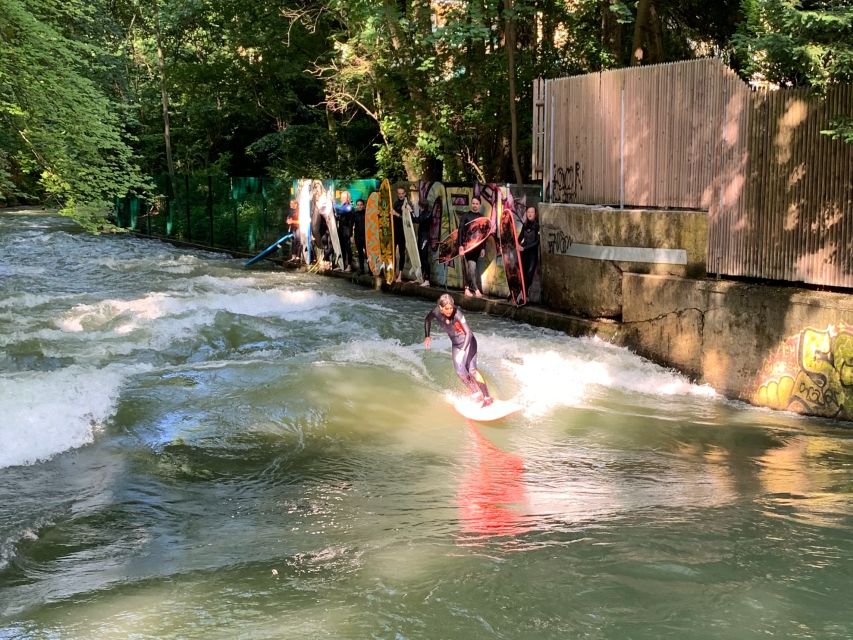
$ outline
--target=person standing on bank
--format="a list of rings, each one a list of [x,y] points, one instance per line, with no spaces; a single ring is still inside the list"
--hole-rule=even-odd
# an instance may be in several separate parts
[[[434,319],[442,325],[451,341],[453,365],[458,376],[472,394],[472,401],[482,403],[483,408],[494,403],[484,379],[477,369],[477,342],[461,311],[455,305],[453,298],[448,294],[442,294],[437,301],[437,305],[426,316],[424,322],[424,330],[425,334],[424,345],[427,350],[431,346],[431,324]]]
[[[480,210],[481,204],[479,197],[475,196],[471,199],[470,209],[463,214],[459,222],[459,232],[457,238],[458,252],[463,262],[464,296],[482,297],[478,267],[478,258],[485,256],[485,249],[479,245],[465,252],[465,245],[468,241],[467,224],[471,221],[481,216]]]
[[[342,191],[340,198],[341,202],[335,209],[335,213],[337,221],[337,227],[342,256],[343,267],[344,271],[348,272],[352,270],[352,242],[353,220],[354,212],[349,191]]]
[[[421,264],[421,268],[423,279],[421,286],[430,286],[431,264],[430,237],[433,215],[432,209],[425,200],[419,203],[419,209],[417,239],[417,246]]]
[[[358,199],[355,204],[355,208],[353,213],[354,229],[354,235],[356,248],[358,255],[359,271],[360,276],[365,274],[366,249],[365,226],[365,201],[362,199]]]
[[[291,242],[291,254],[288,260],[290,262],[295,262],[300,260],[302,251],[302,245],[300,236],[298,203],[295,199],[290,201],[290,209],[286,221],[289,231],[292,235]]]
[[[399,185],[396,190],[396,198],[393,203],[392,209],[392,213],[395,247],[398,254],[398,261],[394,263],[397,271],[396,283],[402,282],[402,274],[404,270],[406,253],[403,220],[404,210],[407,203],[406,189]]]
[[[518,237],[518,241],[522,251],[521,252],[522,270],[524,285],[529,297],[530,290],[539,262],[539,224],[537,211],[533,205],[526,208],[524,221]]]

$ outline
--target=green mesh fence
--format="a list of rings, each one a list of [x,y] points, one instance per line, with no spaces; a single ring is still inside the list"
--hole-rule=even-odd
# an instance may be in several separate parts
[[[154,180],[158,193],[174,195],[154,198],[131,194],[115,200],[114,216],[117,225],[142,234],[246,253],[256,252],[270,245],[287,232],[286,220],[291,194],[291,182],[287,180],[274,180],[263,177],[225,177],[182,175],[176,177],[174,189],[170,191],[167,176],[158,177]]]

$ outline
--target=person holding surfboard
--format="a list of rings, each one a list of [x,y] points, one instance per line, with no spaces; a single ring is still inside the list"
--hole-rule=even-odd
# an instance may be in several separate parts
[[[536,269],[539,265],[539,217],[536,211],[536,207],[527,207],[524,213],[524,222],[521,226],[521,231],[518,232],[518,244],[521,248],[521,272],[524,277],[524,290],[530,294],[530,287],[533,283],[533,276],[536,275]]]
[[[477,342],[461,310],[457,308],[453,299],[449,294],[444,294],[439,297],[436,306],[426,316],[424,322],[424,330],[425,334],[424,345],[426,349],[430,349],[431,339],[431,327],[433,319],[439,322],[445,330],[452,343],[452,359],[456,373],[472,394],[472,400],[479,403],[484,407],[491,405],[493,401],[483,377],[477,369]]]
[[[359,275],[365,275],[366,249],[365,221],[366,205],[364,199],[358,199],[355,204],[354,214],[354,233],[355,243],[358,255],[359,269]]]
[[[406,256],[405,235],[403,218],[404,212],[407,208],[411,211],[411,205],[408,201],[405,188],[399,185],[396,190],[396,198],[393,203],[392,208],[392,216],[394,228],[394,242],[398,257],[395,267],[397,272],[396,282],[402,282],[402,276],[404,269]]]
[[[533,205],[526,208],[524,221],[518,236],[518,241],[521,248],[521,252],[522,270],[525,290],[529,293],[539,261],[539,224],[537,211]]]
[[[340,193],[340,204],[335,207],[334,210],[337,221],[338,233],[344,272],[348,272],[352,270],[352,235],[354,219],[354,211],[350,192],[345,190]]]
[[[480,280],[478,269],[478,259],[485,254],[485,250],[480,244],[466,252],[465,247],[468,241],[468,223],[481,216],[480,210],[481,202],[479,196],[474,196],[471,200],[469,210],[463,214],[459,222],[459,231],[457,239],[458,252],[463,261],[464,296],[482,297],[482,292],[479,284]]]

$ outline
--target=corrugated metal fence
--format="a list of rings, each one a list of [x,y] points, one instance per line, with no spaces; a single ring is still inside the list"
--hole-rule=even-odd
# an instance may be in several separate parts
[[[743,276],[853,288],[853,147],[820,134],[834,115],[853,112],[853,86],[836,87],[824,98],[810,97],[805,90],[753,91],[720,60],[702,60],[608,71],[601,73],[537,82],[534,93],[533,178],[542,179],[545,201],[634,207],[700,209],[709,213],[708,272],[731,276]]]

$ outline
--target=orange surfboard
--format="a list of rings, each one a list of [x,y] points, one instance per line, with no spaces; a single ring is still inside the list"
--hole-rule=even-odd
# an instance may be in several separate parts
[[[378,195],[378,213],[379,223],[380,263],[384,271],[385,280],[389,285],[395,281],[394,247],[394,232],[391,212],[393,200],[389,181],[385,178],[381,183]]]

